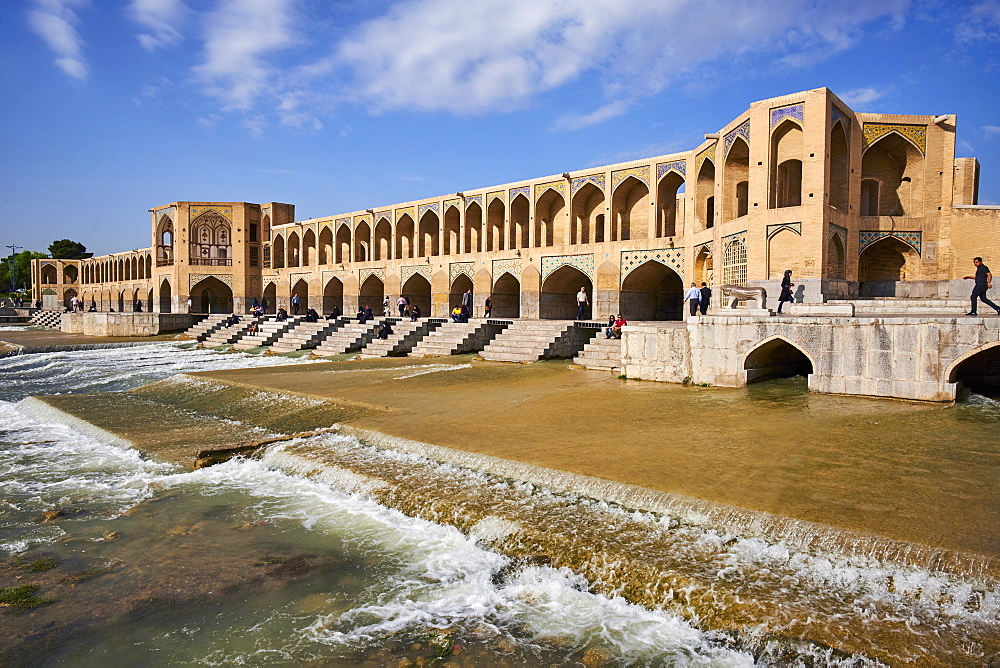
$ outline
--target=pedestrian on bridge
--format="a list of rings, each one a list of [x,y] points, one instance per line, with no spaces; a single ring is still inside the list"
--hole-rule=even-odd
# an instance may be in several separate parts
[[[964,280],[974,280],[975,284],[971,296],[971,311],[965,315],[974,316],[978,315],[977,310],[977,300],[981,300],[983,303],[992,308],[1000,315],[1000,308],[994,303],[986,297],[987,292],[992,286],[992,275],[988,266],[985,265],[981,257],[975,257],[972,262],[976,268],[976,272],[974,276],[965,276]]]
[[[694,317],[698,315],[701,296],[701,292],[694,282],[692,282],[684,297],[685,301],[688,301],[689,305],[689,310],[690,316]]]

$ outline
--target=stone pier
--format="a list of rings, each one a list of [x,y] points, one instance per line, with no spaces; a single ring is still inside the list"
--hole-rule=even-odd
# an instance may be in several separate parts
[[[181,313],[145,313],[83,312],[81,313],[65,313],[61,315],[60,330],[65,333],[82,334],[92,336],[119,337],[154,336],[165,333],[183,331],[206,316],[202,315]]]

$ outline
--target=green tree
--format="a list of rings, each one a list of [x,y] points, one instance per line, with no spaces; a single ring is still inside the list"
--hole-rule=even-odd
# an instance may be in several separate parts
[[[93,253],[86,252],[86,246],[79,242],[72,241],[67,239],[53,241],[49,247],[49,252],[52,258],[57,259],[86,259],[92,257]]]
[[[16,270],[16,287],[20,288],[26,285],[30,288],[31,279],[30,268],[31,260],[50,257],[47,253],[25,250],[14,255],[13,265]],[[0,293],[8,294],[12,287],[11,260],[11,255],[0,258]]]

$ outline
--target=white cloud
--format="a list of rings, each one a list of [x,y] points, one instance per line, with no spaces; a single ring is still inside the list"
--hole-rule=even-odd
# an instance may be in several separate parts
[[[1000,4],[993,0],[967,5],[963,4],[953,7],[949,7],[949,11],[954,11],[961,16],[955,27],[955,37],[957,42],[962,43],[993,41],[1000,40]]]
[[[159,48],[169,46],[181,40],[181,34],[179,30],[185,22],[190,12],[182,0],[133,0],[128,8],[128,13],[133,20],[149,32],[140,33],[137,38],[143,48],[149,51],[154,51]]]
[[[570,113],[562,116],[555,122],[555,128],[561,130],[575,130],[592,125],[598,124],[619,116],[625,113],[629,107],[628,103],[621,100],[617,100],[607,104],[588,114],[582,114]]]
[[[884,97],[884,92],[880,91],[873,87],[866,87],[849,90],[842,93],[838,93],[838,97],[847,105],[852,108],[856,108],[863,105],[869,104]]]
[[[988,125],[983,127],[983,134],[986,139],[992,139],[996,137],[1000,137],[1000,126],[994,126]]]
[[[57,56],[55,63],[66,75],[84,81],[87,77],[87,66],[82,53],[83,42],[76,28],[79,18],[73,9],[87,5],[86,0],[34,0],[28,12],[29,25],[45,42]]]

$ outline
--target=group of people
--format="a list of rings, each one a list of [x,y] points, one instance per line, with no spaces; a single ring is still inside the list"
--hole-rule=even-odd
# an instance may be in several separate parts
[[[421,311],[418,304],[411,304],[409,299],[405,295],[401,295],[396,301],[399,317],[405,317],[409,316],[412,322],[417,321],[421,314]],[[387,295],[384,301],[384,315],[388,316],[390,313],[390,301]]]
[[[710,305],[712,294],[712,290],[708,287],[706,282],[702,282],[700,289],[693,281],[684,296],[684,300],[688,302],[690,316],[705,315]]]

